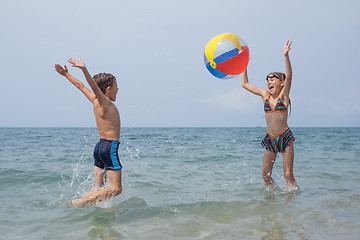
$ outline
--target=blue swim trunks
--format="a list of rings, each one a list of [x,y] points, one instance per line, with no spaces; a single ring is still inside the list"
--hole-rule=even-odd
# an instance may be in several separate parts
[[[119,142],[105,139],[100,139],[100,140],[96,145],[94,151],[94,165],[102,169],[109,170],[118,170],[122,169],[122,166],[119,159],[118,154]]]

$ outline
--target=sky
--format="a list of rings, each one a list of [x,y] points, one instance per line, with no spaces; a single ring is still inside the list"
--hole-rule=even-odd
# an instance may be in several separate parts
[[[285,71],[283,47],[287,39],[293,41],[290,57],[293,69],[293,81],[290,96],[292,103],[291,114],[288,122],[291,127],[360,127],[360,106],[359,102],[360,77],[359,70],[360,43],[360,2],[356,0],[311,0],[297,1],[269,0],[175,1],[170,0],[136,1],[110,0],[97,1],[91,0],[66,0],[60,1],[38,0],[31,1],[21,0],[1,1],[0,16],[0,67],[1,71],[0,118],[0,127],[95,127],[92,105],[74,86],[54,70],[54,63],[67,64],[70,73],[81,81],[85,80],[80,70],[69,66],[66,59],[81,57],[92,75],[101,72],[110,72],[116,76],[119,88],[116,105],[119,109],[123,127],[266,127],[261,98],[250,93],[241,87],[241,76],[225,80],[216,79],[205,68],[203,56],[206,43],[214,36],[227,32],[235,33],[246,41],[250,49],[251,60],[248,66],[249,82],[259,87],[266,88],[266,75],[273,71]]]

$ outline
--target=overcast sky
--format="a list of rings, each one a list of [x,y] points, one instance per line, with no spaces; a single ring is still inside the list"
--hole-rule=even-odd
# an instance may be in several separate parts
[[[101,72],[110,72],[116,76],[120,87],[116,104],[120,111],[123,127],[249,127],[266,126],[261,98],[251,94],[241,88],[241,77],[223,80],[213,77],[205,68],[203,58],[205,45],[213,36],[226,32],[236,33],[247,42],[252,58],[248,66],[249,81],[259,87],[266,88],[265,76],[272,71],[285,71],[283,52],[284,43],[289,39],[293,41],[290,57],[293,68],[293,82],[290,97],[292,101],[292,111],[289,120],[290,127],[360,126],[360,106],[359,101],[360,77],[359,70],[360,43],[360,2],[356,0],[255,1],[229,0],[216,1],[172,0],[135,1],[109,0],[66,0],[58,1],[40,0],[28,1],[27,0],[2,1],[0,12],[0,66],[1,70],[0,127],[95,127],[91,103],[73,86],[53,69],[55,62],[64,65],[69,57],[83,59],[92,75]],[[70,73],[84,82],[84,78],[80,70],[68,66]]]

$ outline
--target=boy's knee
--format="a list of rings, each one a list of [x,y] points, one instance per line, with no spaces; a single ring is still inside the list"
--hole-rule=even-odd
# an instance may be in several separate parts
[[[115,196],[120,195],[122,191],[122,187],[121,186],[119,187],[112,188],[112,195]]]

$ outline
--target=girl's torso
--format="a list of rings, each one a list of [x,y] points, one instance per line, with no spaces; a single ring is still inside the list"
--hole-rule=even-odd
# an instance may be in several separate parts
[[[276,98],[272,98],[271,94],[269,93],[268,97],[264,100],[264,107],[265,117],[267,125],[267,131],[270,135],[275,136],[279,136],[282,132],[288,128],[287,120],[288,114],[288,110],[289,100],[283,99],[281,99],[281,97]]]

